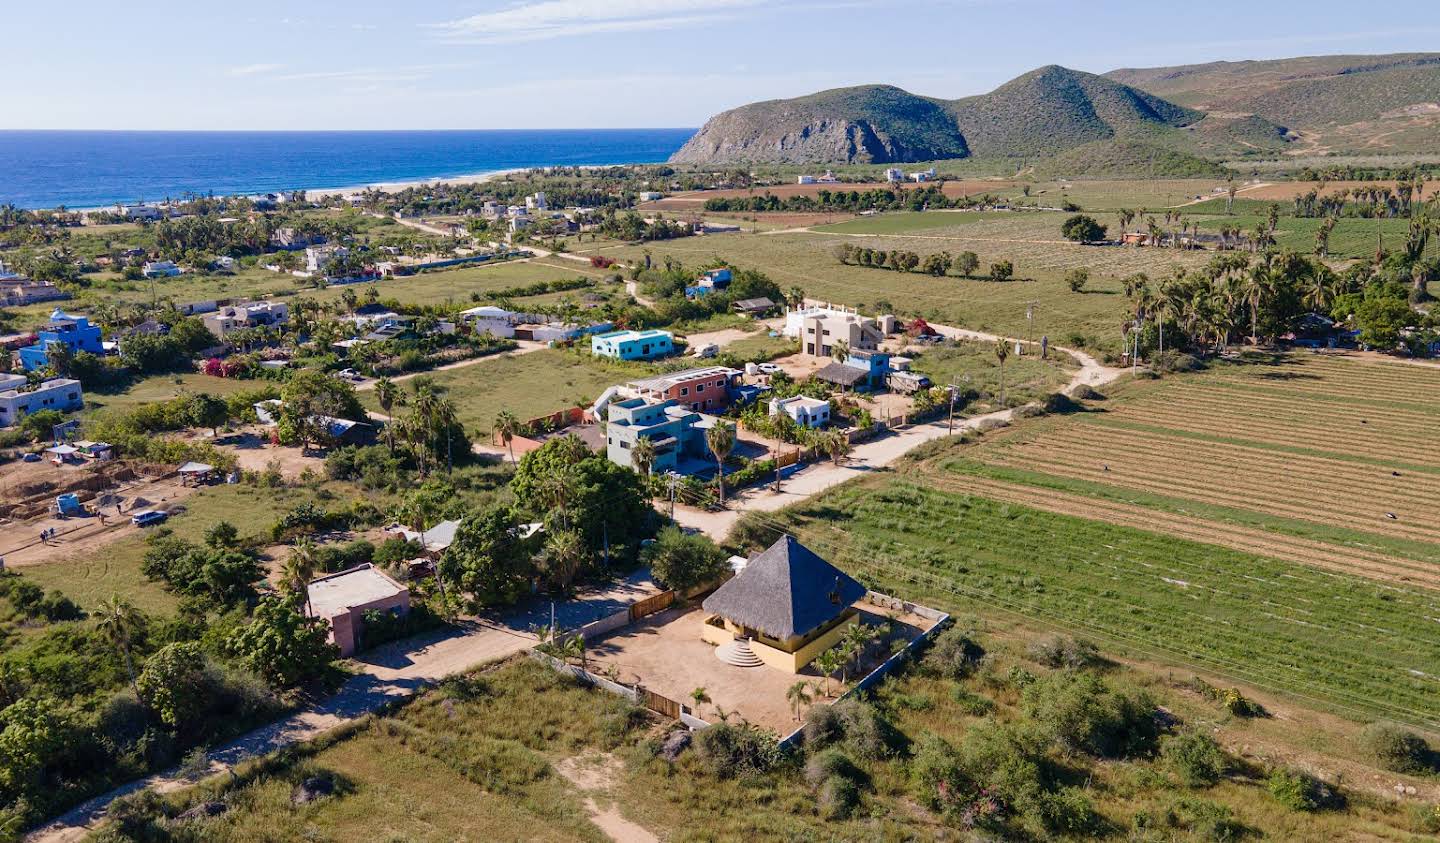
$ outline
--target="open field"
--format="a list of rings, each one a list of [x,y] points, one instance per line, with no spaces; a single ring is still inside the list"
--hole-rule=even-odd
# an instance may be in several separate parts
[[[587,349],[584,354],[558,349],[548,349],[530,354],[487,360],[472,366],[434,373],[428,376],[436,384],[448,390],[448,397],[456,403],[460,421],[472,435],[488,435],[498,412],[508,409],[523,421],[563,409],[589,404],[608,386],[644,375],[648,370],[636,365],[611,364],[591,359]],[[367,409],[379,412],[380,408],[372,390],[359,393]]]
[[[677,193],[654,202],[644,203],[641,207],[646,210],[693,210],[702,208],[708,199],[762,197],[768,194],[782,199],[799,196],[817,197],[822,190],[832,193],[843,192],[894,189],[894,185],[882,182],[822,184],[803,185],[794,183],[731,189],[696,191]],[[945,195],[952,198],[987,193],[1000,193],[1016,183],[1002,180],[972,179],[939,183]],[[914,183],[903,186],[913,190],[921,186]],[[908,168],[919,165],[903,165]]]
[[[927,349],[913,356],[912,370],[927,375],[936,386],[957,385],[962,389],[972,389],[985,395],[999,397],[1001,375],[993,344],[967,341],[955,346],[944,346]],[[1009,356],[1004,367],[1005,394],[1009,404],[1040,400],[1060,389],[1069,381],[1075,370],[1073,358],[1062,353],[1054,353],[1050,360],[1040,360],[1037,347],[1029,347],[1025,357]],[[987,409],[999,401],[982,401]]]
[[[1038,420],[986,435],[978,444],[938,449],[893,477],[875,477],[840,489],[761,523],[784,524],[883,588],[925,589],[940,606],[963,611],[1013,613],[1102,637],[1156,660],[1214,670],[1255,685],[1323,702],[1353,716],[1382,715],[1436,727],[1440,687],[1431,656],[1440,641],[1433,619],[1440,615],[1440,442],[1436,409],[1416,399],[1434,389],[1433,370],[1364,360],[1292,355],[1221,364],[1202,374],[1116,386],[1084,413]]]
[[[951,228],[962,225],[984,221],[1013,218],[1014,213],[999,211],[991,212],[938,210],[926,212],[891,212],[816,228],[821,233],[860,234],[904,234]]]
[[[118,392],[104,392],[88,391],[84,394],[87,411],[106,409],[130,409],[143,404],[164,401],[186,393],[198,393],[203,392],[223,397],[238,392],[257,389],[270,382],[220,378],[197,373],[178,373],[153,375],[133,382],[126,390]]]
[[[1337,220],[1329,239],[1328,250],[1332,258],[1373,258],[1380,238],[1392,249],[1404,243],[1409,227],[1409,219],[1369,219],[1342,217]],[[1309,254],[1314,251],[1316,234],[1323,221],[1317,218],[1300,218],[1283,216],[1279,219],[1275,234],[1276,242],[1280,249]],[[1264,209],[1249,215],[1240,212],[1233,216],[1191,217],[1202,229],[1213,232],[1223,227],[1239,227],[1245,233],[1251,232],[1266,221]]]

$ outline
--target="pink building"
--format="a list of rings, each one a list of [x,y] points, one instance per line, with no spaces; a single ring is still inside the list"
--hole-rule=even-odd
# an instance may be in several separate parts
[[[694,412],[723,413],[731,402],[731,388],[740,385],[743,376],[740,371],[726,367],[712,366],[653,377],[648,379],[631,382],[628,386],[641,396],[657,402],[673,399]]]
[[[363,647],[362,635],[364,615],[369,611],[390,612],[402,616],[408,614],[410,603],[409,589],[368,563],[358,567],[316,579],[309,584],[309,601],[312,614],[327,621],[331,629],[331,639],[340,649],[342,657],[349,657]]]

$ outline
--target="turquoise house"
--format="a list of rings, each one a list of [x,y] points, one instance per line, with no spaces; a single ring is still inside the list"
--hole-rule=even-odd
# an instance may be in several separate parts
[[[592,336],[592,355],[624,360],[648,360],[672,354],[675,350],[672,333],[657,329],[640,331],[628,330],[611,332]]]

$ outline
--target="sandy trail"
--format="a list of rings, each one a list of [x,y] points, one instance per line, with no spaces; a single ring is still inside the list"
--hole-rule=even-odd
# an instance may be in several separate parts
[[[591,794],[609,789],[618,775],[619,761],[612,755],[567,757],[555,765],[557,773],[569,781],[584,794],[585,807],[595,825],[617,843],[659,843],[659,838],[641,826],[624,818],[614,804],[602,809]]]

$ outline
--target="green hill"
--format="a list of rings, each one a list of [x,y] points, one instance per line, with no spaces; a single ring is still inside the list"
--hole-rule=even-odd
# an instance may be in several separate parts
[[[1202,122],[1203,114],[1107,78],[1052,65],[1028,73],[987,94],[950,101],[914,95],[892,86],[867,86],[832,90],[800,98],[762,102],[727,111],[711,119],[671,160],[680,163],[704,164],[769,163],[884,163],[933,160],[971,156],[1033,158],[1050,156],[1082,145],[1113,138],[1142,137],[1155,144],[1175,143],[1179,149],[1199,148],[1180,128]],[[1226,155],[1241,152],[1239,144],[1222,133],[1206,133],[1210,145],[1224,147]],[[1270,137],[1281,138],[1279,127],[1268,127]]]
[[[1165,146],[1137,140],[1107,139],[1082,145],[1040,162],[1035,168],[1035,174],[1049,178],[1117,178],[1134,177],[1157,178],[1224,178],[1227,172],[1223,167],[1209,160]]]

